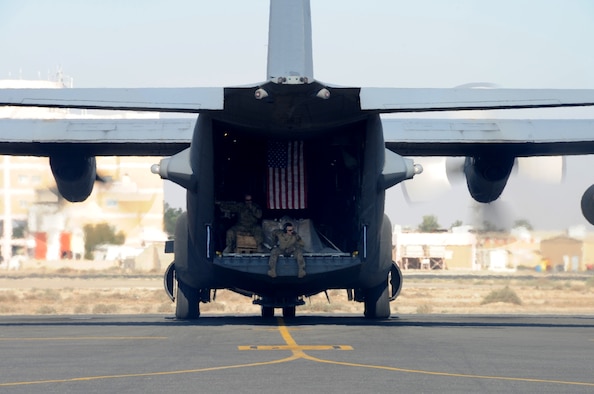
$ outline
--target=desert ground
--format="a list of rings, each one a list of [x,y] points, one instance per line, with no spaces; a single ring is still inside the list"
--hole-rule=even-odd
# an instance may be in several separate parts
[[[391,305],[392,314],[483,314],[594,315],[594,274],[542,273],[523,271],[513,273],[409,271],[404,272],[404,282],[400,295]],[[91,265],[73,268],[62,266],[49,267],[40,264],[21,270],[9,270],[0,268],[0,315],[137,314],[156,314],[173,315],[175,307],[163,289],[162,273],[142,273],[128,272],[113,266],[99,267]],[[323,293],[305,299],[306,305],[297,308],[297,314],[318,313],[326,314],[363,313],[363,304],[349,301],[345,290],[330,290],[327,297]],[[260,307],[252,304],[252,299],[227,290],[219,290],[211,303],[201,304],[201,313],[206,314],[259,314]]]

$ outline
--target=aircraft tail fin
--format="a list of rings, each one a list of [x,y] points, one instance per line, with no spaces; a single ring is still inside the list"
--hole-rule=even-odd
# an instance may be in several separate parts
[[[266,80],[278,83],[291,83],[295,84],[313,82],[313,75],[312,40],[310,0],[270,0],[270,7],[267,76]]]

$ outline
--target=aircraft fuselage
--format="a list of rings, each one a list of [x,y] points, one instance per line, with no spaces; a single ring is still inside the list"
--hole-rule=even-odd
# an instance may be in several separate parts
[[[384,142],[379,115],[366,115],[358,109],[358,89],[341,89],[326,100],[315,95],[323,86],[316,83],[308,85],[278,85],[270,83],[263,86],[269,96],[258,100],[254,95],[255,89],[226,89],[224,111],[200,114],[189,153],[191,170],[195,177],[195,189],[189,188],[187,195],[187,245],[176,246],[175,267],[178,279],[195,289],[231,288],[273,299],[311,295],[330,288],[365,289],[385,283],[391,267],[391,229],[389,225],[382,231],[384,220],[384,189],[378,185],[384,165]],[[219,210],[217,201],[239,201],[248,192],[263,209],[263,219],[269,224],[289,220],[296,223],[307,223],[322,240],[322,247],[310,246],[306,253],[307,277],[297,279],[296,264],[293,257],[280,257],[278,278],[267,277],[269,253],[253,253],[248,255],[224,254],[226,230],[234,223]],[[282,209],[269,203],[268,157],[271,141],[286,143],[298,141],[303,145],[304,186],[307,196],[306,206],[296,209]]]

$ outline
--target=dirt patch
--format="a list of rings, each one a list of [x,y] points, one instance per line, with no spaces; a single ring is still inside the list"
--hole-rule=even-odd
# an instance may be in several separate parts
[[[391,304],[393,314],[533,314],[539,315],[556,314],[594,315],[594,277],[511,275],[506,277],[438,275],[428,275],[424,277],[405,277],[401,293],[397,300]],[[71,314],[157,314],[174,315],[175,307],[163,290],[161,274],[132,275],[113,272],[68,272],[21,273],[0,273],[0,315]],[[315,313],[363,313],[363,304],[349,301],[345,290],[329,290],[328,295],[329,303],[324,293],[305,299],[306,305],[298,308],[298,314]],[[226,290],[219,290],[211,303],[201,304],[201,311],[206,314],[260,314],[260,307],[252,304],[252,299]],[[507,287],[516,294],[521,303],[501,302],[482,303],[490,293]]]

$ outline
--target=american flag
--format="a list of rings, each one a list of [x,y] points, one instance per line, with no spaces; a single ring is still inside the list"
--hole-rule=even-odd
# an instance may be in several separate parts
[[[305,171],[303,156],[303,141],[269,141],[268,146],[267,164],[268,168],[267,197],[267,207],[270,209],[305,209],[307,205]]]

